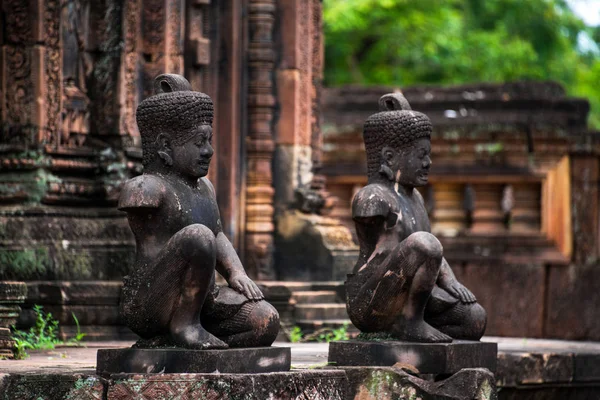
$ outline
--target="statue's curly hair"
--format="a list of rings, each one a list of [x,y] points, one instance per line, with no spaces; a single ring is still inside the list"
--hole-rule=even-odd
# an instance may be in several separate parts
[[[379,101],[380,112],[372,115],[365,121],[363,135],[367,156],[367,169],[369,178],[378,174],[381,166],[381,151],[384,146],[388,146],[398,150],[405,148],[420,138],[431,138],[432,124],[428,117],[423,113],[412,111],[408,102],[401,93],[393,93],[382,96]]]
[[[157,156],[157,136],[162,133],[168,135],[174,144],[181,144],[188,140],[192,131],[199,125],[212,125],[213,117],[213,102],[209,96],[200,92],[192,91],[189,82],[180,75],[162,74],[155,79],[155,94],[144,100],[139,105],[136,112],[136,118],[142,141],[143,159],[143,166],[150,164]]]

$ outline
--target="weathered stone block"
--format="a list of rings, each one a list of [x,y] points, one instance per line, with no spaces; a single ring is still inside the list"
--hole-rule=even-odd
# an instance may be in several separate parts
[[[275,255],[278,278],[282,280],[319,281],[329,281],[345,279],[346,275],[351,272],[358,257],[358,248],[353,242],[349,230],[337,220],[317,215],[304,214],[297,210],[287,212],[279,216],[277,220],[276,249]]]
[[[28,293],[27,300],[27,304],[54,305],[70,304],[77,305],[82,305],[86,304],[95,305],[112,305],[117,306],[119,303],[121,289],[123,285],[121,281],[35,281],[27,283]]]
[[[600,354],[584,353],[578,353],[574,355],[574,363],[573,380],[577,382],[600,382]]]
[[[19,304],[24,302],[27,296],[28,292],[26,284],[24,282],[8,281],[0,281],[0,304]]]
[[[597,311],[600,307],[600,293],[597,288],[597,283],[600,279],[600,268],[596,265],[572,265],[567,267],[553,266],[549,268],[547,307],[544,330],[544,336],[572,340],[600,340],[600,321]]]
[[[544,288],[546,271],[543,265],[533,263],[529,264],[490,263],[488,264],[470,264],[464,267],[453,265],[452,267],[458,280],[471,290],[487,313],[488,318],[486,331],[486,335],[497,336],[530,337],[543,337],[543,316],[545,292]]]
[[[514,353],[500,353],[498,356],[498,367],[496,372],[497,384],[502,387],[516,387],[522,385],[551,384],[571,382],[573,378],[574,369],[573,358],[573,354],[568,353],[564,354],[548,353],[528,353],[516,352]]]
[[[345,400],[348,382],[346,376],[343,371],[319,371],[283,372],[265,374],[189,374],[131,375],[114,375],[110,377],[112,381],[107,391],[107,400],[146,399],[151,400],[195,399],[263,400],[268,399],[282,399]]]
[[[51,313],[54,319],[58,320],[60,324],[69,325],[75,325],[74,314],[81,325],[121,325],[121,317],[118,305],[109,306],[103,305],[99,306],[93,305],[44,305],[43,312]],[[33,309],[24,309],[19,316],[18,326],[30,326],[34,325],[36,316]]]
[[[363,400],[429,399],[460,400],[497,400],[496,388],[493,374],[485,369],[464,369],[445,379],[438,381],[425,380],[407,373],[399,368],[381,368],[347,367],[345,371],[349,381],[349,388],[348,399]]]
[[[485,368],[492,371],[496,371],[497,343],[492,343],[461,341],[455,341],[451,343],[420,343],[393,341],[356,341],[330,342],[328,361],[336,366],[386,366],[403,365],[421,374],[453,374],[464,368]]]
[[[66,399],[89,400],[104,400],[104,386],[107,382],[101,378],[94,376],[78,374],[39,374],[34,375],[28,374],[6,374],[0,376],[0,399],[5,400],[20,399],[53,400]]]
[[[163,349],[139,349],[135,348],[117,349],[104,349],[98,350],[97,359],[97,373],[104,376],[109,374],[128,373],[222,373],[259,373],[288,371],[291,363],[291,350],[287,347],[262,347],[258,348],[244,348],[220,350],[198,350],[167,348]]]

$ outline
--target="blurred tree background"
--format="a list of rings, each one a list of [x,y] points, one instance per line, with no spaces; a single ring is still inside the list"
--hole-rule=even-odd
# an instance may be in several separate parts
[[[325,82],[328,86],[348,84],[407,86],[425,84],[441,85],[483,82],[496,82],[520,80],[554,80],[563,84],[570,95],[586,97],[591,103],[590,126],[600,130],[600,26],[588,26],[575,15],[564,0],[324,0],[324,16],[326,40],[326,59]]]

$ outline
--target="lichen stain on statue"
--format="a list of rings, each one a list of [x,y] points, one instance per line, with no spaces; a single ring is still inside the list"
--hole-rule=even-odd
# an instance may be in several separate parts
[[[430,233],[430,223],[422,196],[415,187],[427,185],[431,164],[431,122],[426,115],[412,110],[401,93],[383,95],[379,102],[380,111],[367,119],[364,128],[364,140],[367,154],[368,172],[368,185],[360,190],[353,199],[352,210],[360,246],[360,255],[353,272],[346,281],[348,313],[354,325],[362,331],[361,337],[378,337],[420,342],[449,342],[453,339],[479,340],[485,331],[486,313],[469,290],[458,282],[443,255],[443,249],[438,239]]]
[[[136,240],[137,250],[134,272],[125,278],[122,301],[122,315],[126,325],[142,338],[134,347],[181,347],[195,349],[268,346],[275,340],[279,329],[279,317],[277,311],[265,300],[259,288],[247,275],[232,245],[223,233],[213,186],[206,177],[213,152],[211,144],[212,133],[213,105],[211,98],[205,94],[191,90],[189,82],[183,76],[167,74],[155,78],[154,94],[140,103],[136,115],[142,142],[144,171],[142,175],[127,181],[122,190],[118,207],[127,212],[128,220]],[[215,286],[215,270],[224,276],[229,285],[222,287]]]

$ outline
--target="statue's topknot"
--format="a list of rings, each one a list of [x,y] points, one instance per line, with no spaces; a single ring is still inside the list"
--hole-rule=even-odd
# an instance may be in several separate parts
[[[154,81],[154,94],[140,103],[136,112],[137,122],[142,141],[143,157],[143,166],[148,165],[157,155],[156,140],[159,134],[168,134],[174,144],[181,144],[187,141],[195,128],[200,125],[212,125],[213,117],[213,102],[209,96],[200,92],[192,91],[190,83],[182,76],[173,74],[163,74],[156,77]]]
[[[380,112],[370,116],[365,122],[363,134],[367,156],[368,177],[374,176],[379,172],[381,165],[381,150],[385,145],[397,149],[402,149],[418,139],[431,137],[432,127],[430,120],[426,115],[412,110],[406,98],[400,92],[383,95],[380,99],[379,104]]]

